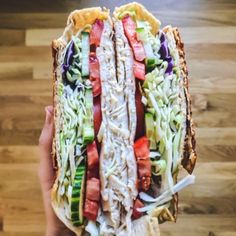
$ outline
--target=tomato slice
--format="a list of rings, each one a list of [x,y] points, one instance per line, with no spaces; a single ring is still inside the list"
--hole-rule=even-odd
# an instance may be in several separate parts
[[[133,70],[135,78],[142,80],[145,80],[145,66],[144,64],[137,61],[134,61],[133,68]]]
[[[139,184],[139,189],[145,191],[147,191],[150,187],[151,181],[151,177],[142,177],[140,181],[139,182],[140,186]]]
[[[96,97],[100,95],[101,93],[101,82],[99,77],[97,78],[90,77],[90,80],[92,84],[93,97]]]
[[[149,146],[149,142],[147,137],[145,136],[142,137],[135,141],[134,146],[134,151],[137,159],[148,159],[150,154]]]
[[[100,95],[101,93],[101,86],[100,75],[99,62],[96,56],[95,52],[91,52],[89,58],[89,63],[90,81],[92,82],[93,96],[95,97]]]
[[[136,28],[136,24],[133,20],[128,14],[127,16],[125,16],[122,20],[122,22],[124,29],[125,34],[130,42],[133,42],[137,40],[136,31],[135,32]]]
[[[128,39],[131,46],[133,50],[134,56],[137,61],[143,61],[145,58],[146,57],[144,48],[141,42],[139,41],[138,41],[136,33],[136,24],[131,17],[132,16],[126,15],[122,20],[123,25],[125,34]]]
[[[88,179],[86,183],[86,199],[87,199],[94,201],[98,201],[99,203],[100,197],[100,180],[96,178],[90,178],[92,179]]]
[[[91,170],[95,168],[99,169],[98,168],[99,162],[99,157],[96,143],[94,140],[93,142],[87,145],[87,157],[88,169]]]
[[[91,52],[89,56],[89,68],[90,76],[94,78],[100,78],[99,62],[95,52]]]
[[[137,41],[132,42],[131,44],[132,50],[133,48],[134,55],[136,60],[141,62],[146,58],[146,54],[145,53],[144,48],[141,42],[136,40]]]
[[[137,209],[140,208],[144,207],[143,201],[142,203],[141,200],[137,199],[136,199],[134,203],[132,217],[134,218],[132,219],[137,219],[141,217],[143,214],[143,213],[138,211]]]
[[[147,159],[141,159],[137,161],[138,167],[138,175],[140,179],[143,177],[151,177],[151,163],[149,158]]]
[[[83,215],[89,220],[96,221],[98,213],[99,207],[98,202],[89,200],[90,199],[85,199],[84,210]]]
[[[90,45],[95,44],[97,47],[100,43],[100,41],[104,26],[104,24],[103,20],[97,19],[93,25],[92,24],[92,29],[90,33]]]
[[[98,96],[93,98],[93,109],[94,125],[95,135],[96,137],[99,131],[102,119],[101,106],[101,100],[100,96]]]
[[[99,170],[95,168],[96,169],[88,170],[87,171],[87,176],[86,174],[87,179],[96,178],[100,177],[99,176]]]
[[[135,96],[136,114],[137,118],[136,133],[135,140],[145,135],[145,119],[144,121],[145,116],[144,105],[141,100],[142,96],[142,95],[139,88],[139,81],[136,81],[136,89]]]

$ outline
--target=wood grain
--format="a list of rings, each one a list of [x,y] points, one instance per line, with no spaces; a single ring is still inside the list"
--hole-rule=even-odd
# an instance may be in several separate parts
[[[218,43],[222,44],[227,43],[235,43],[236,39],[236,27],[232,26],[223,26],[225,27],[220,26],[216,26],[212,27],[210,26],[206,27],[203,26],[199,27],[193,27],[195,28],[189,27],[181,27],[180,32],[182,36],[184,41],[186,44],[191,43],[191,44],[196,43]]]
[[[190,90],[192,95],[193,113],[196,129],[198,161],[194,173],[196,177],[196,184],[187,188],[180,193],[179,217],[176,224],[169,222],[161,225],[162,236],[236,236],[236,226],[236,117],[235,101],[236,101],[236,0],[216,0],[212,1],[198,0],[166,0],[153,1],[147,0],[139,0],[162,21],[162,25],[171,24],[180,28],[180,32],[184,41],[190,81]],[[52,61],[50,45],[52,40],[60,36],[66,23],[66,18],[71,10],[98,5],[113,8],[117,5],[121,5],[128,2],[124,0],[118,1],[102,0],[98,2],[93,0],[67,1],[55,0],[51,3],[45,0],[32,1],[26,0],[1,0],[0,15],[0,162],[0,236],[43,236],[46,225],[40,187],[37,175],[38,161],[38,140],[44,121],[44,107],[52,103]],[[181,171],[180,179],[185,175],[186,171]]]
[[[24,30],[6,29],[2,28],[4,29],[0,29],[0,46],[3,45],[24,45],[25,39],[25,32]]]
[[[13,61],[26,62],[41,62],[46,60],[48,62],[51,60],[52,56],[51,51],[51,47],[49,46],[42,47],[40,46],[36,46],[32,47],[28,46],[9,46],[11,47],[6,46],[2,46],[1,48],[0,46],[0,62],[8,63]]]
[[[227,235],[234,235],[236,230],[236,226],[235,223],[236,217],[222,216],[219,218],[218,216],[206,215],[204,216],[200,214],[197,214],[192,216],[190,215],[184,216],[180,216],[176,224],[171,222],[166,223],[161,225],[161,230],[163,230],[163,235],[168,236],[182,236],[184,231],[189,235],[197,236],[201,235],[212,236],[212,235],[216,236]],[[180,221],[183,223],[179,224],[179,222]]]
[[[236,112],[234,108],[235,106],[234,102],[236,101],[236,94],[216,93],[219,92],[216,88],[215,83],[211,86],[214,87],[214,94],[194,94],[192,97],[193,108],[193,112],[195,119],[195,123],[197,127],[224,127],[233,126],[236,122]],[[220,90],[222,93],[226,91]],[[203,92],[199,89],[200,91]]]
[[[31,63],[13,62],[0,62],[0,80],[5,80],[14,79],[17,81],[21,81],[22,79],[31,78],[29,79],[33,78],[33,68],[31,64]]]
[[[63,33],[64,29],[60,28],[56,29],[32,29],[26,30],[26,38],[25,42],[26,46],[46,46],[51,45],[52,40],[53,40],[57,38]]]
[[[16,164],[25,163],[29,164],[34,163],[38,163],[38,147],[36,146],[21,145],[19,146],[1,145],[0,148],[0,156],[5,158],[1,158],[0,163],[0,164],[4,164],[9,163]],[[21,199],[19,200],[23,200],[25,199]]]

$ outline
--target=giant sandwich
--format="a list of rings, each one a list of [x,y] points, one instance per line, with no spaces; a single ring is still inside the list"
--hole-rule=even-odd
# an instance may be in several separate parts
[[[183,46],[178,30],[170,26],[160,29],[160,22],[141,5],[137,3],[131,3],[115,9],[111,19],[108,9],[92,8],[74,11],[70,15],[63,35],[52,43],[54,66],[53,76],[54,120],[53,158],[57,176],[52,191],[52,205],[56,214],[63,223],[78,235],[120,235],[159,235],[159,224],[167,220],[175,221],[177,216],[178,192],[185,187],[195,181],[192,173],[196,159],[194,130],[191,114],[191,105],[188,87],[188,75]],[[177,177],[182,165],[190,174],[178,182]]]

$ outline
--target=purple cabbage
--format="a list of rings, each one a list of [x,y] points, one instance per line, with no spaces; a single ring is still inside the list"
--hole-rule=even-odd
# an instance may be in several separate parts
[[[66,53],[64,62],[62,66],[63,73],[66,73],[69,69],[70,65],[72,64],[73,56],[75,52],[74,51],[74,43],[72,40],[68,48]]]
[[[173,69],[174,65],[174,62],[172,57],[170,56],[165,59],[168,63],[167,70],[166,68],[166,73],[171,73]]]
[[[174,65],[174,63],[172,57],[170,55],[167,43],[166,37],[164,32],[161,32],[160,38],[161,46],[159,50],[160,56],[161,54],[161,59],[168,62],[168,67],[167,65],[166,73],[171,73],[173,69]]]
[[[162,44],[165,40],[166,40],[165,35],[162,31],[161,33],[160,40]]]
[[[167,56],[168,58],[169,53],[168,52],[168,48],[167,43],[165,40],[162,44],[161,42],[161,46],[159,52],[161,56],[161,60],[162,58],[164,60]]]

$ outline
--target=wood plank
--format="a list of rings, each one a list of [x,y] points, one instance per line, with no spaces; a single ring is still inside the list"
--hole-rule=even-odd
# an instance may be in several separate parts
[[[213,27],[208,26],[204,27],[203,26],[199,27],[181,27],[180,29],[180,33],[182,37],[185,44],[206,43],[224,43],[222,44],[229,43],[235,43],[236,41],[236,27],[234,26],[227,26],[221,27],[223,26],[215,27],[217,26]]]
[[[64,2],[59,0],[54,0],[54,5],[48,4],[47,0],[38,0],[37,3],[33,3],[27,0],[21,0],[21,3],[18,7],[17,0],[1,0],[1,7],[0,12],[10,13],[11,12],[68,12],[72,10],[86,7],[97,6],[103,6],[111,8],[112,11],[114,7],[122,5],[128,2],[125,0],[120,0],[118,4],[116,1],[102,0],[99,1],[99,4],[94,2],[94,0],[80,0],[78,3],[72,0],[68,0]],[[190,0],[186,2],[185,0],[179,0],[177,3],[175,0],[163,1],[155,1],[139,0],[139,2],[143,4],[150,10],[164,10],[168,11],[172,9],[183,11],[192,11],[193,9],[197,12],[215,10],[220,10],[224,9],[226,10],[230,9],[234,9],[236,4],[234,0],[216,0],[212,2],[207,3],[203,0],[194,1],[196,0]]]
[[[0,231],[0,236],[32,236],[32,234],[35,236],[42,236],[44,233],[44,231],[43,228],[41,232],[27,232],[21,231],[23,232],[4,232]]]
[[[192,236],[206,235],[211,236],[232,235],[235,235],[232,233],[236,231],[236,227],[235,223],[236,219],[235,217],[225,215],[225,216],[204,215],[204,216],[200,214],[195,214],[197,215],[189,216],[179,216],[177,222],[178,223],[168,222],[160,225],[161,231],[163,236],[182,236],[184,232],[188,232],[187,235]]]
[[[205,162],[204,163],[200,162],[197,163],[197,167],[195,171],[195,174],[199,180],[203,180],[207,178],[210,179],[220,180],[224,180],[226,181],[236,179],[236,165],[235,161],[231,162],[213,162],[209,163]],[[225,194],[223,193],[224,192],[218,194],[219,197],[220,195],[221,194]],[[236,192],[231,194],[235,194],[236,196]],[[199,159],[201,160],[201,156]]]
[[[3,46],[8,45],[8,46],[12,45],[23,45],[25,42],[25,31],[23,30],[4,29],[0,29],[0,46],[5,45]]]
[[[214,90],[217,94],[195,94],[192,96],[193,112],[194,121],[198,127],[221,127],[234,126],[236,123],[236,112],[234,108],[235,106],[236,94],[218,94],[217,92],[213,86],[212,90]],[[236,87],[236,82],[235,84],[235,89]]]
[[[38,164],[27,164],[23,163],[25,164],[14,164],[16,165],[8,164],[0,164],[0,168],[1,172],[0,175],[2,180],[0,184],[1,190],[0,197],[4,199],[6,198],[13,199],[26,199],[24,198],[30,199],[34,201],[39,201],[41,198],[41,190],[39,184],[37,172]]]
[[[20,82],[22,84],[20,84],[23,89],[19,89],[16,85],[18,82],[17,80],[6,81],[4,80],[1,81],[0,92],[0,96],[13,96],[11,95],[18,96],[26,96],[24,95],[31,96],[52,96],[52,80],[48,79],[49,80],[28,80],[22,79]]]
[[[51,80],[52,78],[52,65],[53,67],[52,63],[53,61],[51,57],[50,59],[47,63],[47,60],[46,62],[34,64],[33,74],[33,78],[36,79],[44,79],[49,80],[47,79]]]
[[[13,62],[0,62],[0,81],[3,80],[19,80],[17,81],[24,79],[32,79],[33,77],[33,68],[31,64],[31,63]]]
[[[12,163],[16,164],[25,163],[25,164],[38,163],[39,160],[38,155],[38,146],[27,146],[29,145],[22,146],[24,145],[18,146],[13,146],[7,145],[5,146],[0,146],[0,163],[3,164],[7,164]]]
[[[226,78],[221,77],[221,75],[217,77],[210,77],[204,78],[205,75],[202,75],[202,78],[197,78],[197,73],[196,75],[194,74],[198,72],[194,70],[195,71],[190,71],[190,78],[189,82],[190,86],[190,93],[194,95],[192,96],[196,96],[199,94],[217,94],[215,93],[224,94],[229,94],[233,97],[236,92],[236,82],[235,78],[231,77],[224,77]],[[222,73],[225,72],[225,69],[222,69]],[[205,72],[206,75],[209,72]],[[212,73],[216,74],[215,72]]]
[[[51,29],[30,29],[26,30],[26,40],[25,42],[26,46],[50,46],[52,41],[52,40],[56,39],[61,36],[64,30],[63,28],[59,28],[57,29],[53,28]]]
[[[25,62],[29,63],[30,62],[50,62],[50,64],[52,60],[51,47],[49,46],[38,47],[36,46],[32,47],[20,46],[5,46],[0,47],[0,63],[5,62],[3,63],[10,62],[21,62],[21,63]]]
[[[41,132],[41,128],[40,130],[36,129],[32,129],[34,130],[20,130],[17,132],[16,132],[13,130],[5,130],[1,131],[0,140],[0,145],[36,145],[38,144],[38,140]]]
[[[198,11],[191,9],[187,11],[182,9],[178,11],[177,12],[175,6],[167,11],[160,10],[154,11],[151,12],[162,22],[162,26],[170,24],[177,27],[184,27],[189,26],[193,27],[200,26],[220,26],[218,25],[225,26],[230,26],[228,25],[235,26],[236,24],[235,9],[211,10],[211,9],[203,11]]]
[[[3,199],[4,203],[4,209],[7,215],[15,215],[23,213],[24,214],[44,214],[44,211],[43,200],[41,196],[43,194],[41,194],[37,197],[32,198],[34,199],[29,199],[28,200],[27,195],[26,193],[24,198],[15,198],[17,197],[9,198],[5,198]]]
[[[198,198],[223,198],[227,196],[228,198],[235,199],[236,198],[236,193],[235,192],[234,189],[236,189],[235,164],[234,164],[235,162],[231,162],[232,164],[234,166],[232,167],[232,174],[228,174],[227,171],[229,169],[231,170],[231,168],[224,166],[222,164],[224,164],[224,163],[220,162],[219,166],[218,164],[214,164],[217,165],[218,168],[215,168],[215,170],[213,170],[213,175],[212,176],[206,172],[206,173],[204,173],[204,170],[208,171],[212,173],[212,171],[210,171],[210,167],[203,167],[198,162],[197,164],[194,171],[194,175],[196,175],[196,180],[194,185],[188,186],[187,188],[181,191],[180,195],[182,199],[189,199],[191,201],[192,198],[198,199]],[[224,177],[223,174],[219,174],[215,172],[216,169],[220,169],[221,166],[223,166],[222,168],[224,169],[221,171],[221,173],[227,173],[227,175]],[[186,171],[183,170],[178,179],[181,179],[181,178],[186,175]],[[232,202],[233,205],[234,201]],[[199,160],[201,157],[199,157]],[[183,203],[184,201],[181,201]],[[217,182],[217,185],[216,182]]]
[[[40,233],[44,232],[45,228],[45,219],[44,214],[26,214],[22,213],[22,214],[18,215],[20,214],[12,215],[8,214],[4,217],[4,221],[3,230],[7,232],[7,231],[14,232],[25,232],[30,233],[34,235],[35,231],[36,233]]]
[[[235,216],[236,211],[235,196],[231,197],[226,196],[220,197],[217,196],[213,197],[201,197],[195,198],[197,197],[189,197],[191,198],[184,197],[180,192],[179,197],[179,214],[188,215],[203,214],[201,215],[209,214],[214,215],[212,214],[218,215],[222,215]]]
[[[230,162],[235,161],[236,155],[236,145],[225,145],[221,144],[217,145],[208,145],[207,141],[204,145],[203,143],[199,144],[197,139],[197,152],[199,159],[199,161],[204,162],[220,162],[218,161],[226,162]]]
[[[44,108],[48,105],[52,104],[52,97],[36,97],[16,96],[12,97],[11,95],[7,97],[0,97],[0,101],[2,105],[2,111],[0,115],[0,130],[15,130],[16,133],[20,130],[24,130],[41,129],[43,125],[44,121],[45,113]]]
[[[73,9],[80,8],[80,4],[71,0],[64,2],[57,0],[54,1],[54,4],[50,4],[45,0],[40,0],[34,3],[34,4],[31,2],[27,0],[21,0],[21,4],[17,4],[17,0],[8,0],[10,1],[5,0],[1,0],[1,4],[0,12],[9,13],[27,13],[25,12],[31,13],[46,12],[44,13],[59,12],[69,12],[73,10]]]
[[[236,145],[236,130],[235,126],[233,127],[217,128],[207,128],[209,127],[202,128],[198,128],[196,131],[196,137],[199,145],[203,145],[207,144],[208,146],[219,145],[225,145],[227,146]]]
[[[236,50],[236,44],[220,44],[206,43],[200,44],[202,43],[196,43],[194,44],[185,44],[185,50],[187,57],[191,60],[195,59],[200,60],[217,60],[221,61],[228,60],[226,61],[235,60]]]
[[[16,29],[38,28],[53,28],[64,27],[66,24],[69,13],[42,13],[38,12],[40,13],[4,13],[0,14],[0,22],[1,28]]]
[[[14,81],[21,80],[22,83],[22,81],[34,78],[35,79],[51,79],[52,77],[52,58],[48,58],[44,60],[42,60],[39,62],[33,60],[24,62],[20,62],[20,58],[18,62],[0,62],[0,79],[2,80],[6,80],[10,83],[14,83]]]
[[[203,79],[207,80],[210,78],[225,79],[229,78],[230,79],[235,78],[236,70],[236,61],[234,60],[224,60],[223,64],[222,65],[222,61],[216,60],[193,60],[187,55],[186,54],[187,63],[189,71],[189,76],[190,80],[196,80]]]

